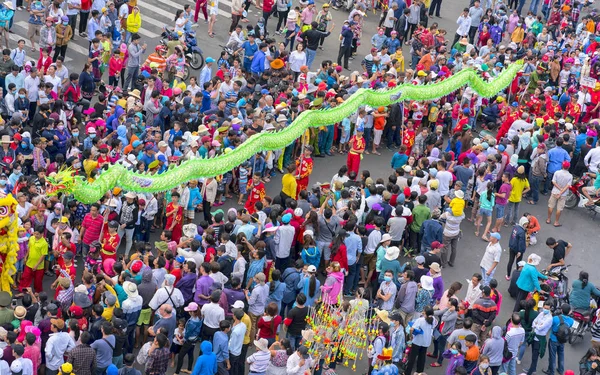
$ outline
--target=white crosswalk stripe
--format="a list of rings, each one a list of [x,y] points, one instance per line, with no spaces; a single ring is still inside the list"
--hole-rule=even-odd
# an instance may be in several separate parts
[[[18,35],[26,35],[26,31],[21,33],[18,28],[14,27],[19,24],[15,22],[12,29],[16,33],[10,33],[9,36],[10,41],[14,42],[15,47],[17,42],[22,39],[27,39]],[[32,52],[30,48],[29,42],[27,40],[27,44],[25,49],[26,53],[26,61],[34,61],[37,63],[39,56],[37,52]],[[68,53],[71,46],[70,45],[67,51],[67,56],[65,56],[65,63],[72,61],[72,58],[68,56]]]
[[[159,39],[164,26],[171,27],[175,26],[173,20],[176,10],[182,9],[184,4],[176,2],[172,0],[161,0],[149,5],[148,1],[138,2],[142,15],[142,26],[138,32],[146,39]],[[36,62],[38,59],[37,52],[31,52],[30,49],[29,41],[26,37],[28,28],[28,24],[27,20],[21,20],[14,23],[9,36],[12,49],[20,39],[26,39],[27,60],[32,60]],[[79,55],[85,58],[88,56],[88,38],[76,37],[77,38],[69,43],[65,60],[66,65],[71,69],[79,69],[79,66],[76,67],[71,64]],[[230,22],[231,16],[231,0],[219,0],[219,12],[218,21]],[[198,42],[201,43],[205,30],[201,29],[197,29],[198,33]],[[256,13],[260,16],[260,10],[255,9],[253,4],[248,13]],[[192,11],[195,6],[195,1],[188,0],[192,5]],[[202,23],[203,16],[200,12],[200,22]]]
[[[71,51],[75,51],[80,54],[87,56],[88,54],[88,49],[77,44],[81,39],[81,43],[85,43],[87,47],[88,43],[87,39],[85,39],[79,38],[74,41],[70,41],[67,49]],[[14,30],[15,25],[22,27],[26,31],[28,27],[28,22],[24,21],[18,21],[13,24],[13,32]],[[25,39],[27,38],[18,37],[18,39]],[[10,34],[12,35],[10,36],[14,35],[16,34]],[[27,34],[23,34],[21,35],[25,35]]]

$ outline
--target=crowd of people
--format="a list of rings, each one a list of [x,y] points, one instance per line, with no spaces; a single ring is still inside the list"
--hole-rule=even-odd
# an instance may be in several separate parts
[[[560,220],[573,179],[590,174],[592,182],[582,190],[591,207],[600,191],[598,138],[600,99],[597,16],[585,3],[569,1],[550,2],[533,0],[526,17],[521,16],[525,1],[474,1],[459,15],[453,41],[429,18],[440,17],[441,0],[382,2],[377,30],[366,30],[365,11],[374,5],[358,2],[340,28],[338,58],[314,64],[318,52],[336,28],[328,2],[318,9],[314,1],[256,1],[263,17],[250,26],[247,13],[253,1],[232,1],[229,47],[216,58],[207,56],[201,72],[185,81],[187,41],[202,11],[212,38],[219,2],[199,0],[176,11],[173,40],[149,50],[141,40],[142,17],[136,1],[68,0],[64,2],[5,2],[0,9],[0,24],[5,46],[0,61],[0,169],[0,191],[17,199],[19,251],[13,290],[0,292],[0,374],[23,375],[163,375],[170,371],[203,375],[272,375],[335,372],[336,363],[314,355],[305,334],[311,310],[334,305],[346,312],[360,308],[379,322],[367,352],[369,374],[384,362],[395,364],[402,373],[423,372],[429,356],[431,368],[445,366],[446,375],[515,375],[522,360],[530,364],[522,371],[532,375],[548,351],[546,374],[565,374],[564,350],[572,324],[571,310],[589,310],[591,297],[600,295],[584,270],[571,285],[570,306],[546,297],[555,285],[549,276],[572,256],[572,243],[546,235]],[[509,87],[488,99],[467,87],[433,101],[404,101],[385,107],[363,106],[341,122],[311,129],[285,149],[258,153],[224,175],[186,182],[167,192],[140,194],[116,187],[88,206],[65,194],[47,195],[48,178],[67,167],[90,184],[115,163],[150,175],[168,173],[187,159],[214,157],[232,152],[252,136],[289,127],[303,110],[335,108],[360,88],[392,88],[404,83],[424,86],[445,80],[462,69],[474,69],[488,82],[521,58],[525,65]],[[64,62],[79,19],[78,36],[89,40],[89,58],[81,73],[69,72]],[[580,362],[580,374],[595,375],[600,363],[600,320],[593,325],[591,348]],[[315,185],[311,171],[333,154],[344,154],[346,162],[328,183]],[[466,283],[445,278],[442,273],[470,255],[480,259],[479,268]],[[28,36],[11,49],[8,35],[15,9],[30,12]],[[363,158],[380,158],[383,147],[393,151],[389,171],[360,168]],[[482,249],[461,249],[464,219],[473,222]],[[540,204],[540,194],[549,196],[545,226],[520,203]],[[545,268],[531,246],[546,247],[553,257]],[[268,196],[266,186],[280,173],[282,191]],[[503,304],[513,311],[507,323],[496,319]],[[346,74],[350,60],[361,59],[361,69]],[[27,40],[40,60],[26,61]],[[358,57],[360,42],[372,45],[369,55]],[[499,281],[506,284],[514,303],[499,293]],[[508,257],[504,280],[497,270],[503,257]],[[402,46],[410,47],[410,61],[405,62]]]

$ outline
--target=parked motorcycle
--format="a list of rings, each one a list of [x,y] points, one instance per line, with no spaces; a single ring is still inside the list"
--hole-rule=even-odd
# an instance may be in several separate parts
[[[586,173],[580,178],[574,179],[571,185],[567,191],[567,195],[565,205],[566,208],[572,209],[577,207],[583,195],[581,192],[581,188],[586,186],[589,184],[590,178]]]
[[[570,291],[568,282],[569,280],[567,274],[569,265],[553,267],[550,271],[545,270],[541,272],[549,278],[543,283],[549,287],[548,293],[550,298],[553,300],[552,307],[552,311],[558,311],[561,305],[569,302],[569,298]]]
[[[583,342],[583,337],[595,322],[597,317],[594,310],[590,309],[585,310],[575,310],[572,312],[573,324],[571,327],[571,333],[568,340],[570,344],[575,344],[580,338]]]

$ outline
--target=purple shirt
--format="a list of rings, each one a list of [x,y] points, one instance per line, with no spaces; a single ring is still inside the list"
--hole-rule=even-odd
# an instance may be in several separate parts
[[[231,307],[236,301],[243,301],[245,298],[245,294],[243,290],[239,289],[233,289],[225,288],[223,291],[227,299],[228,305],[226,309],[225,310],[225,315],[228,316],[232,316]]]
[[[200,307],[208,303],[209,303],[209,299],[201,299],[198,295],[210,296],[212,286],[214,282],[210,276],[206,275],[200,277],[196,282],[196,294],[194,300]]]
[[[185,302],[191,301],[194,296],[193,289],[197,281],[197,275],[194,273],[184,272],[182,277],[177,283],[177,287],[181,292]]]
[[[500,188],[498,192],[499,194],[505,193],[505,197],[504,198],[498,197],[496,194],[495,202],[497,205],[501,205],[502,206],[506,205],[512,189],[512,186],[508,183],[503,183]]]
[[[440,300],[443,295],[444,289],[444,283],[442,278],[441,276],[439,277],[435,277],[433,278],[433,282],[434,292],[432,296],[432,299],[436,300]]]

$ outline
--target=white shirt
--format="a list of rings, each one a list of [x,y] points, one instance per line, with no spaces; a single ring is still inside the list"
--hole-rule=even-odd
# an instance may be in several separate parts
[[[219,328],[220,322],[225,319],[224,311],[223,308],[218,305],[218,303],[211,303],[206,304],[202,307],[201,312],[203,317],[203,321],[206,326],[215,329]]]
[[[39,89],[40,81],[39,77],[32,78],[29,74],[24,80],[24,87],[27,91],[27,96],[30,102],[37,102],[38,98],[38,93]]]
[[[34,375],[33,368],[33,364],[31,360],[27,358],[21,358],[13,360],[13,363],[17,361],[21,363],[22,367],[22,374],[20,375]]]
[[[480,284],[474,287],[471,280],[469,279],[467,280],[468,286],[467,293],[465,299],[468,302],[470,307],[472,307],[475,301],[481,296],[482,292],[481,287],[480,289]]]
[[[600,149],[599,147],[595,147],[589,151],[584,160],[585,164],[591,172],[597,172],[598,170],[598,166],[600,163]]]
[[[471,25],[471,18],[468,16],[464,17],[466,16],[460,15],[462,16],[459,16],[456,22],[458,26],[456,33],[461,36],[467,36]]]
[[[480,263],[480,267],[487,271],[489,271],[492,267],[494,262],[499,262],[502,252],[501,246],[498,242],[494,244],[490,242],[487,246],[483,257]]]
[[[300,366],[301,359],[297,352],[295,352],[288,357],[286,368],[287,375],[301,375],[308,371],[312,364],[312,358],[310,357],[304,360],[303,366]]]
[[[162,287],[158,289],[149,303],[149,307],[156,311],[161,305],[166,304],[170,305],[175,308],[182,306],[185,302],[181,292],[179,289],[171,287]],[[172,290],[171,295],[169,299],[169,294],[167,289]]]
[[[554,173],[552,180],[553,186],[551,194],[559,194],[561,189],[565,188],[567,186],[571,186],[573,180],[573,176],[566,170],[562,169]],[[566,189],[561,196],[565,197],[568,193],[568,189]],[[558,187],[554,185],[555,182]]]
[[[436,176],[436,178],[439,182],[439,185],[438,190],[440,194],[440,195],[444,196],[448,194],[450,189],[450,186],[453,180],[453,176],[451,172],[447,171],[439,171]]]
[[[62,87],[61,86],[62,79],[57,75],[55,74],[53,79],[53,77],[49,75],[45,75],[44,77],[44,81],[47,83],[48,82],[52,83],[53,85],[52,91],[58,94],[58,88]]]
[[[52,333],[49,338],[46,344],[45,350],[46,360],[46,366],[51,370],[57,371],[62,365],[64,361],[63,357],[64,353],[70,351],[75,348],[75,343],[71,337],[67,332],[59,332],[57,333]]]
[[[386,17],[383,23],[383,26],[387,28],[392,28],[394,25],[394,10],[391,8],[390,8],[387,13]]]
[[[69,5],[73,5],[76,6],[81,7],[81,0],[68,0],[67,3],[67,9],[66,14],[69,15],[76,15],[79,13],[80,9],[69,9]]]
[[[289,59],[290,69],[295,72],[300,72],[300,70],[301,66],[306,65],[306,54],[304,51],[300,52],[296,50],[289,55]]]

